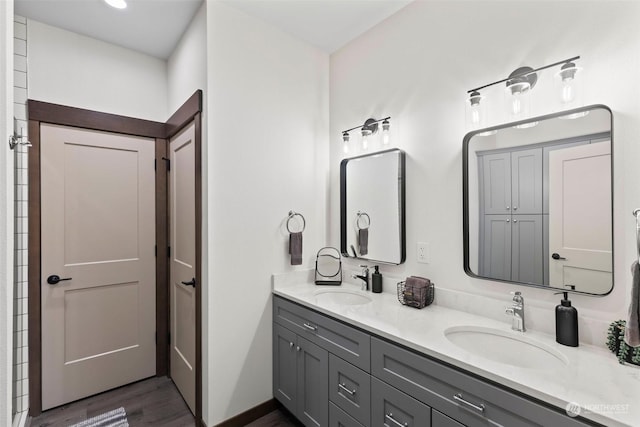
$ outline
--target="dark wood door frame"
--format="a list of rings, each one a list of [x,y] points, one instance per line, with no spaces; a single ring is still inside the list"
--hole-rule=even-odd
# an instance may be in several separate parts
[[[198,90],[164,123],[139,119],[32,100],[28,100],[29,138],[33,146],[29,150],[28,167],[29,182],[28,189],[28,264],[29,390],[29,415],[36,416],[42,412],[42,382],[41,311],[41,198],[40,169],[41,153],[40,124],[45,123],[145,137],[154,139],[156,162],[156,243],[157,247],[156,268],[156,376],[169,375],[169,302],[168,279],[169,275],[168,250],[168,195],[167,164],[160,159],[166,157],[168,140],[191,122],[195,121],[196,231],[196,278],[198,285],[202,285],[202,138],[201,133],[202,91]],[[202,295],[201,286],[197,286],[196,291],[196,425],[204,425],[202,418]]]

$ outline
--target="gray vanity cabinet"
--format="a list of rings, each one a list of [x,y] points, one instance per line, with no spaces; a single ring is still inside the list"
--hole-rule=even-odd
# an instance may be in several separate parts
[[[533,149],[482,154],[478,155],[478,166],[480,170],[480,243],[481,247],[479,271],[481,276],[496,279],[529,283],[544,283],[543,216],[543,152],[541,147]]]
[[[486,276],[496,279],[507,280],[511,280],[511,256],[512,234],[511,215],[501,215],[483,215],[484,224],[483,229],[483,251],[481,254],[481,273]]]
[[[363,425],[356,421],[353,417],[349,416],[346,412],[341,409],[332,402],[329,402],[329,425],[332,427],[369,427],[369,425]]]
[[[524,397],[431,359],[377,338],[372,337],[372,376],[376,377],[419,401],[451,419],[466,426],[474,426],[497,425],[513,427],[554,426],[585,426],[581,421],[558,412]],[[437,415],[435,419],[442,423],[450,421]]]
[[[554,408],[477,376],[460,370],[440,361],[374,336],[324,315],[274,295],[273,354],[273,396],[307,426],[356,427],[456,427],[505,426],[512,427],[557,426],[575,427],[591,425],[565,414],[561,408]],[[360,366],[345,360],[343,354],[349,354]],[[315,330],[304,327],[305,322]]]
[[[464,425],[439,412],[435,410],[432,410],[432,427],[465,427]]]
[[[273,332],[274,355],[273,362],[273,388],[274,396],[292,413],[307,426],[328,426],[328,352],[314,344],[279,325],[274,325]]]
[[[372,418],[372,427],[431,427],[431,408],[415,399],[380,380],[372,376],[372,392],[371,396]]]

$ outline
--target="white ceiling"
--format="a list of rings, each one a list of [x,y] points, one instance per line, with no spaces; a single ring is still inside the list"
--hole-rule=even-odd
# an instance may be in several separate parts
[[[127,0],[128,5],[126,9],[118,10],[109,6],[102,0],[14,0],[16,14],[55,26],[164,59],[168,59],[203,0]]]
[[[15,0],[15,13],[22,16],[164,59],[169,57],[203,0],[127,0],[128,7],[120,11],[105,4],[103,0]],[[413,0],[219,0],[280,28],[290,34],[320,48],[328,53],[332,53],[411,2]]]

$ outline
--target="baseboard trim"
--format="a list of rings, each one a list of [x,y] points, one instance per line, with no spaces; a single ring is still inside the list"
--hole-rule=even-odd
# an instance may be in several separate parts
[[[216,425],[215,427],[242,427],[277,409],[281,404],[273,398],[231,418]]]

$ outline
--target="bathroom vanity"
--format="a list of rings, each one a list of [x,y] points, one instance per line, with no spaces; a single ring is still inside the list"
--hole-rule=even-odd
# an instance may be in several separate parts
[[[283,285],[275,276],[273,306],[273,396],[306,425],[353,426],[484,426],[488,425],[531,426],[637,425],[640,415],[637,404],[640,400],[640,373],[630,367],[620,366],[615,359],[596,347],[562,348],[549,336],[533,332],[522,334],[510,330],[507,324],[435,305],[419,310],[401,306],[393,293],[373,294],[361,291],[353,285],[345,284],[339,289],[328,291],[308,283]],[[538,367],[534,356],[523,366],[503,360],[491,360],[486,354],[478,355],[455,345],[448,336],[466,328],[494,331],[508,338],[531,340],[558,359],[555,364],[543,359]],[[583,409],[577,418],[566,415],[568,402],[575,402],[585,409],[597,404],[618,404],[619,413],[601,413]]]

